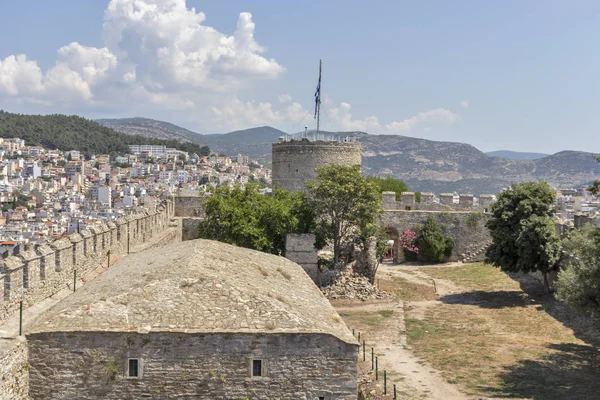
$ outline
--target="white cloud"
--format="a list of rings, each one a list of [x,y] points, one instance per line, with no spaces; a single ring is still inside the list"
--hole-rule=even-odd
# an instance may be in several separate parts
[[[217,125],[219,129],[238,129],[252,126],[267,125],[273,125],[293,132],[298,131],[306,124],[313,119],[313,110],[305,108],[287,95],[283,95],[285,101],[292,104],[279,110],[275,109],[270,102],[241,101],[238,97],[234,97],[220,106],[211,107],[215,119],[213,123]],[[376,116],[370,116],[363,119],[353,119],[351,112],[351,104],[342,101],[338,106],[328,109],[322,120],[322,129],[348,131],[363,131],[375,134],[394,134],[407,133],[419,125],[427,125],[423,129],[429,132],[432,128],[431,124],[441,124],[450,125],[459,120],[460,116],[446,109],[441,108],[419,113],[411,118],[382,125]],[[282,101],[282,95],[278,99]]]
[[[386,130],[392,133],[400,133],[407,132],[419,124],[424,123],[441,123],[450,125],[457,121],[460,118],[458,114],[453,113],[447,109],[441,108],[419,113],[417,115],[399,122],[395,121],[386,125]]]
[[[352,114],[350,113],[351,107],[350,103],[342,102],[339,106],[329,109],[328,114],[329,118],[343,131],[358,131],[377,132],[381,131],[381,126],[376,116],[365,117],[367,118],[360,120],[352,119]]]
[[[464,108],[466,109],[469,108],[469,101],[465,100],[464,100],[460,102],[460,105]]]
[[[279,97],[279,101],[282,103],[287,103],[292,101],[292,97],[288,94],[281,94]]]
[[[293,131],[301,130],[304,125],[312,124],[313,114],[312,103],[305,108],[286,93],[279,95],[275,107],[271,102],[244,100],[253,96],[248,90],[256,81],[278,79],[286,69],[272,58],[265,57],[266,48],[257,42],[254,34],[256,27],[249,12],[241,12],[232,34],[223,33],[205,24],[206,15],[186,6],[186,0],[111,0],[105,11],[102,29],[103,47],[90,47],[74,42],[58,48],[55,65],[45,70],[25,55],[10,55],[0,62],[0,107],[12,102],[39,104],[38,111],[93,113],[97,116],[125,115],[142,115],[174,121],[185,120],[204,131],[221,131],[266,124]],[[408,119],[382,124],[375,115],[359,119],[353,117],[350,104],[346,102],[336,104],[325,95],[323,99],[322,128],[330,130],[359,130],[374,133],[405,133],[422,124],[429,127],[433,124],[453,124],[460,116],[442,108],[422,112]],[[467,108],[468,101],[460,104]]]
[[[329,116],[341,130],[348,131],[365,131],[371,133],[390,133],[395,134],[408,132],[418,125],[425,123],[433,123],[452,124],[460,118],[458,114],[455,114],[446,109],[440,108],[420,113],[410,118],[399,121],[394,121],[384,125],[379,122],[378,118],[374,116],[370,116],[363,119],[353,119],[350,111],[352,106],[348,103],[342,102],[339,107],[336,107],[329,110]]]
[[[21,101],[76,102],[84,101],[90,103],[114,102],[116,98],[126,103],[141,93],[150,93],[149,103],[165,102],[188,103],[192,98],[216,92],[231,93],[257,79],[275,79],[283,73],[284,68],[274,60],[262,56],[266,49],[257,43],[254,37],[255,26],[250,13],[240,13],[234,35],[227,35],[203,24],[206,15],[186,6],[185,0],[111,0],[105,12],[103,28],[104,48],[89,47],[73,42],[59,49],[56,65],[44,72],[35,61],[28,60],[25,55],[9,56],[0,62],[0,94]]]
[[[65,62],[58,62],[44,74],[35,62],[28,60],[24,54],[16,56],[9,56],[0,61],[0,94],[36,103],[44,103],[54,101],[72,101],[89,100],[92,96],[88,83],[76,72],[71,70]]]
[[[289,100],[290,104],[286,107],[280,110],[275,110],[270,102],[242,101],[235,96],[225,103],[220,106],[216,106],[210,107],[213,113],[214,123],[219,129],[237,129],[263,125],[287,126],[291,123],[297,125],[311,115],[310,112],[302,107],[299,103],[293,102],[291,96]]]

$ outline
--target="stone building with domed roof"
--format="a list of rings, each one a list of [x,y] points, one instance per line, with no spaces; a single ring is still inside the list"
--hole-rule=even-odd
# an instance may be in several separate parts
[[[38,320],[27,334],[30,371],[30,395],[32,399],[128,399],[141,398],[258,399],[355,400],[357,395],[357,342],[336,312],[301,267],[285,258],[207,240],[194,240],[156,248],[124,257],[100,276],[57,304]]]

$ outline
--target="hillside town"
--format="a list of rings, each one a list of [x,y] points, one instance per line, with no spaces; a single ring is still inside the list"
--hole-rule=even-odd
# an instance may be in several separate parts
[[[463,400],[488,399],[557,400],[600,399],[600,150],[597,83],[600,58],[593,52],[600,29],[600,2],[442,2],[209,2],[196,0],[104,0],[60,2],[3,1],[0,48],[0,400],[111,400],[136,399],[265,400]]]
[[[107,154],[97,154],[86,160],[78,150],[63,151],[28,145],[20,138],[0,138],[0,203],[2,210],[0,217],[0,253],[16,254],[23,246],[40,245],[103,223],[114,221],[120,217],[145,210],[153,210],[164,197],[172,195],[195,195],[209,186],[232,184],[236,182],[243,184],[254,181],[266,186],[271,183],[270,170],[242,154],[232,157],[217,155],[203,157],[163,146],[153,145],[130,145],[130,153],[111,157]]]

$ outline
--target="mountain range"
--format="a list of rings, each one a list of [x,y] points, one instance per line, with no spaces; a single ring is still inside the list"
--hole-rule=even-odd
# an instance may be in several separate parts
[[[589,153],[574,151],[564,151],[551,155],[502,151],[486,154],[468,144],[453,142],[436,141],[396,135],[373,135],[363,132],[322,132],[328,136],[337,137],[352,135],[363,145],[363,170],[366,175],[389,175],[405,181],[412,190],[421,191],[475,193],[496,193],[513,182],[536,180],[543,180],[555,187],[578,187],[589,183],[600,176],[600,166]],[[199,134],[166,122],[140,118],[98,120],[97,122],[121,132],[165,139],[175,139],[209,146],[213,152],[229,155],[245,154],[266,164],[271,164],[271,144],[287,133],[268,126],[247,129],[223,134]]]
[[[505,150],[500,150],[484,153],[492,157],[519,160],[533,160],[545,157],[551,155],[544,153],[522,152],[513,151]]]

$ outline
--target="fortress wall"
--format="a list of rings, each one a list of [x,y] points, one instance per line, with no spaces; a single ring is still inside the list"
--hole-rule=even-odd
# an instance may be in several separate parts
[[[291,191],[303,191],[305,182],[312,179],[316,176],[315,168],[331,165],[343,165],[347,166],[362,165],[362,148],[360,142],[313,141],[302,140],[298,141],[272,143],[272,184]]]
[[[459,195],[459,203],[453,203],[453,194],[439,194],[439,202],[434,202],[434,194],[429,192],[425,193],[421,193],[421,202],[415,202],[415,194],[411,192],[402,192],[400,201],[395,201],[395,192],[383,192],[382,206],[384,210],[400,210],[407,211],[411,210],[432,211],[465,211],[474,210],[472,211],[490,212],[490,208],[493,201],[493,196],[489,194],[481,194],[476,200],[472,194],[463,194]]]
[[[181,222],[176,220],[170,221],[175,209],[170,200],[162,204],[156,213],[144,213],[121,218],[116,223],[112,222],[73,234],[68,238],[64,237],[49,244],[23,250],[20,254],[6,258],[0,262],[0,324],[17,313],[21,300],[25,309],[66,288],[72,288],[76,270],[78,280],[99,267],[106,265],[109,250],[113,261],[119,256],[127,254],[127,237],[129,231],[130,247],[137,245],[150,244],[152,239],[159,237],[162,243],[182,241],[182,231]],[[0,393],[3,393],[2,385],[0,381]]]
[[[391,228],[397,231],[400,235],[406,229],[416,230],[418,226],[424,223],[428,217],[433,217],[437,223],[444,226],[444,233],[452,238],[454,242],[454,250],[450,260],[455,261],[461,260],[469,262],[478,261],[482,261],[484,257],[484,251],[491,242],[491,237],[489,231],[485,226],[485,222],[489,216],[479,212],[469,211],[453,211],[449,212],[423,211],[386,210],[381,217],[381,223],[387,228]],[[402,261],[402,252],[396,248],[393,254],[397,254],[397,261]]]
[[[204,217],[202,209],[202,196],[177,196],[173,198],[174,202],[174,217]]]

